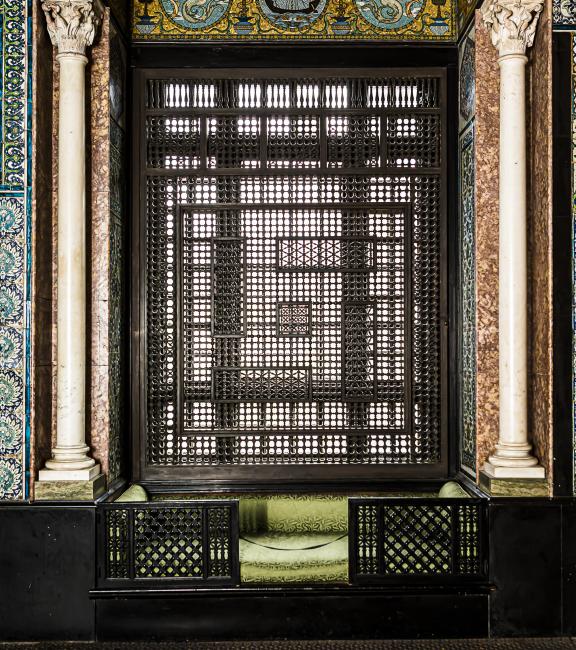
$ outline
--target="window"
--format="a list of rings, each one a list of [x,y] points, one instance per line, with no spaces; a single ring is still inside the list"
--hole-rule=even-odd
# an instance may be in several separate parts
[[[142,74],[140,169],[138,310],[141,342],[136,388],[140,396],[138,423],[143,478],[197,478],[251,481],[439,475],[445,471],[443,382],[445,358],[442,321],[445,262],[441,244],[444,233],[444,75],[440,69],[421,71],[217,70]]]

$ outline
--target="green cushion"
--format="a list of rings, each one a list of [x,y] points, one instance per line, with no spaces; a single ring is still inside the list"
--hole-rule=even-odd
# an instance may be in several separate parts
[[[148,495],[146,491],[141,485],[133,484],[124,492],[116,500],[117,503],[122,502],[148,502]]]
[[[271,495],[264,498],[240,498],[240,528],[243,533],[258,533],[262,532],[291,534],[300,533],[346,533],[348,524],[348,502],[346,496],[319,495]]]
[[[245,583],[346,583],[348,579],[348,538],[333,534],[310,533],[306,534],[292,534],[270,533],[262,535],[252,535],[240,540],[240,555],[241,581]]]
[[[443,485],[438,494],[438,498],[472,498],[457,482],[451,481]]]

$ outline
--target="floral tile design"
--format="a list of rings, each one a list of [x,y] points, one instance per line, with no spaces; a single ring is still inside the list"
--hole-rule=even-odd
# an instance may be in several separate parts
[[[0,500],[19,500],[27,498],[27,443],[29,424],[28,406],[30,329],[28,303],[30,270],[29,266],[30,220],[30,103],[30,6],[27,0],[0,0],[1,37],[2,41],[0,95],[0,124],[2,145],[0,149]]]

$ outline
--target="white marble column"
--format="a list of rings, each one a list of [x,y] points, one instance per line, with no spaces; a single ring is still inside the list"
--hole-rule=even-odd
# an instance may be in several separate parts
[[[86,327],[86,173],[85,169],[86,141],[85,69],[87,63],[86,50],[93,42],[102,14],[101,0],[46,0],[42,3],[51,40],[57,51],[60,75],[59,89],[58,160],[57,309],[57,417],[56,446],[52,449],[53,457],[39,473],[39,481],[94,481],[100,474],[100,467],[89,455],[89,448],[86,444],[86,364],[87,350]]]
[[[531,453],[531,445],[528,440],[528,381],[527,308],[528,304],[527,283],[528,272],[527,259],[526,105],[526,50],[532,46],[539,16],[543,7],[543,0],[487,0],[482,9],[483,19],[490,31],[492,42],[499,52],[500,80],[500,157],[499,180],[499,420],[499,440],[495,451],[484,466],[484,473],[493,478],[544,478],[544,469]]]

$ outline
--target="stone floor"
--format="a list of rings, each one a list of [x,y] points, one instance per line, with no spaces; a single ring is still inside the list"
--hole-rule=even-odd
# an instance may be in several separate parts
[[[216,650],[368,650],[474,650],[484,648],[499,650],[576,650],[576,639],[566,638],[522,638],[520,639],[473,640],[405,640],[383,641],[269,641],[247,642],[197,642],[127,642],[81,643],[76,642],[0,643],[0,650],[76,650]]]

